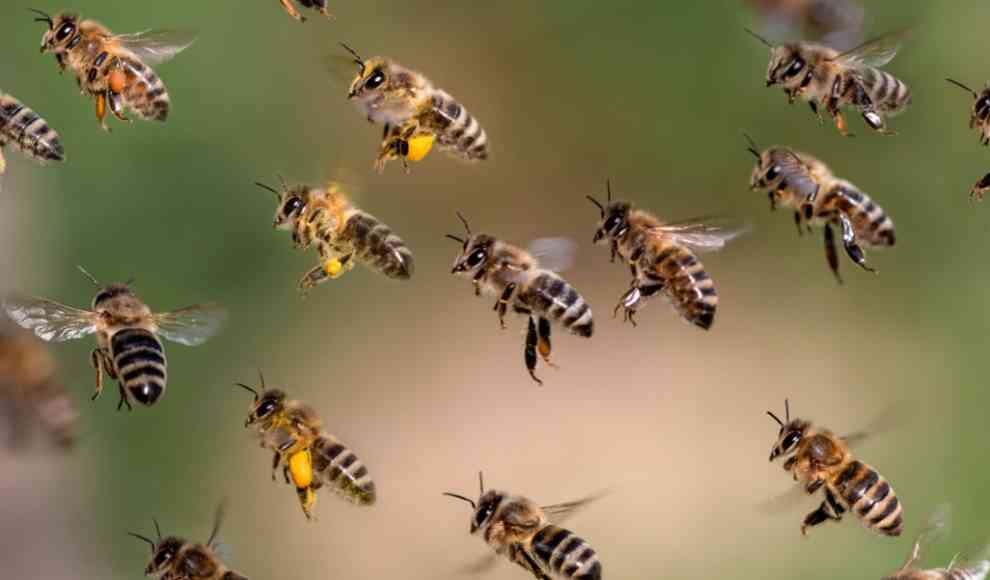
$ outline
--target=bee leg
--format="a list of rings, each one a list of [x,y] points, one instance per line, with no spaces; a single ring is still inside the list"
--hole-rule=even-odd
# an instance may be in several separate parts
[[[509,304],[513,294],[517,287],[516,282],[508,284],[495,304],[493,309],[498,313],[499,323],[502,330],[506,329],[504,318]]]
[[[0,149],[0,177],[5,173],[6,162],[1,149]],[[6,143],[0,140],[0,148],[2,148]]]
[[[794,215],[794,221],[798,231],[799,237],[803,236],[802,220],[802,216],[799,211],[795,210]]]
[[[119,386],[120,399],[117,406],[117,410],[120,411],[123,406],[126,405],[128,411],[132,411],[132,406],[130,402],[129,403],[129,398],[127,393],[123,386]]]
[[[819,525],[829,520],[841,521],[844,509],[836,500],[830,491],[826,489],[826,498],[818,508],[806,516],[801,526],[801,534],[807,536],[807,528]]]
[[[808,494],[813,494],[818,491],[825,482],[824,478],[819,478],[810,482],[806,485],[805,489]]]
[[[105,121],[107,104],[105,94],[97,94],[95,108],[96,116],[101,128],[106,131],[111,132]]]
[[[310,486],[296,489],[300,504],[305,516],[309,521],[313,521],[312,508],[316,502],[316,494]]]
[[[817,119],[820,126],[824,124],[824,118],[822,115],[817,103],[813,101],[809,101],[810,108],[816,116]]]
[[[610,245],[610,262],[614,264],[618,251],[618,243],[613,240]]]
[[[770,211],[775,211],[777,206],[776,205],[776,194],[773,190],[768,192],[768,196],[770,207]]]
[[[865,270],[870,272],[877,273],[876,269],[867,266],[864,253],[861,247],[856,243],[855,234],[850,220],[845,216],[840,216],[843,233],[843,245],[848,256],[856,263]]]
[[[271,477],[273,482],[277,481],[276,480],[276,472],[278,467],[282,460],[281,452],[276,451],[273,456]],[[286,470],[288,466],[286,464],[285,468]],[[287,484],[289,479],[286,479]]]
[[[475,297],[481,296],[481,291],[480,287],[482,279],[483,279],[487,272],[485,269],[480,269],[472,278],[472,282],[474,287]]]
[[[525,341],[524,358],[526,367],[531,377],[537,384],[542,386],[543,382],[535,375],[535,369],[537,362],[537,350],[538,338],[536,325],[532,316],[529,319],[527,332]]]
[[[334,15],[328,12],[327,1],[325,0],[315,0],[314,4],[318,9],[320,13],[330,19],[335,19]]]
[[[283,467],[283,477],[286,484],[290,484],[291,482],[290,474],[290,470],[288,465],[284,466]]]
[[[559,368],[554,363],[550,361],[550,355],[552,351],[551,336],[551,326],[549,320],[541,316],[538,321],[538,351],[544,362],[554,369]]]
[[[104,349],[98,348],[91,351],[91,363],[95,370],[96,374],[96,388],[91,400],[95,401],[102,394],[103,388],[103,374],[104,370],[108,370],[107,374],[113,378],[112,370],[109,370],[107,364],[107,355]]]
[[[840,111],[837,110],[833,112],[833,116],[835,123],[836,127],[842,136],[848,137],[853,136],[848,130],[848,126],[844,114]]]
[[[839,271],[838,258],[834,235],[830,224],[826,224],[824,230],[824,239],[826,256],[827,262],[837,281],[841,285],[843,281]]]
[[[290,17],[300,22],[305,22],[306,18],[300,14],[293,4],[292,5],[292,0],[280,0],[281,4]]]
[[[108,88],[106,98],[111,112],[118,120],[130,123],[132,121],[123,114],[123,106],[120,93],[116,93],[109,89]]]
[[[974,185],[970,192],[970,201],[982,201],[985,193],[990,187],[990,173],[988,173]]]

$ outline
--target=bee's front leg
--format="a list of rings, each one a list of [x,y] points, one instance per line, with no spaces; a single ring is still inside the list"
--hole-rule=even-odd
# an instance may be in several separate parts
[[[91,398],[94,401],[101,396],[103,389],[103,372],[107,369],[107,374],[114,378],[114,375],[111,368],[108,367],[108,356],[104,348],[96,348],[91,353],[91,364],[94,368],[96,373],[96,386],[95,391]]]
[[[276,472],[279,465],[282,461],[282,456],[279,451],[275,451],[273,456],[272,465],[272,470],[271,477],[273,482],[277,481],[276,480]],[[285,466],[284,470],[288,470],[288,466]],[[286,474],[286,481],[288,484],[288,479]]]
[[[132,411],[132,406],[129,400],[129,397],[127,392],[123,386],[118,384],[120,399],[117,406],[117,410],[120,411],[123,406],[126,405],[128,411]]]
[[[280,0],[280,3],[283,7],[289,16],[296,20],[300,22],[305,22],[306,18],[300,14],[296,7],[292,4],[292,0]]]
[[[506,327],[504,320],[508,305],[511,301],[513,295],[517,287],[517,283],[509,283],[503,291],[499,298],[496,302],[493,309],[498,313],[500,327],[503,331]]]
[[[474,292],[476,297],[481,297],[481,285],[483,281],[487,274],[487,269],[481,269],[472,277],[472,281],[474,288]]]

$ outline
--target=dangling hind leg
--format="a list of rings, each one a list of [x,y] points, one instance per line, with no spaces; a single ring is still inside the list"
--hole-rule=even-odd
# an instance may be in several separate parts
[[[551,336],[551,325],[549,320],[540,315],[538,322],[538,351],[544,362],[554,369],[558,368],[557,365],[551,362],[550,357],[552,351]]]
[[[305,22],[306,18],[302,16],[292,3],[292,0],[280,0],[281,4],[290,17],[300,22]]]
[[[845,250],[849,257],[856,263],[865,270],[871,272],[876,273],[876,269],[867,266],[864,253],[860,246],[856,243],[855,234],[850,220],[845,216],[840,216],[841,223],[843,231],[843,242]]]
[[[300,292],[305,296],[309,290],[316,286],[329,280],[337,278],[354,268],[353,254],[348,254],[340,258],[332,257],[325,258],[321,264],[308,271],[301,279],[298,285]]]
[[[106,96],[110,111],[118,120],[130,123],[132,121],[123,114],[123,106],[120,93],[113,92],[111,89],[107,89]]]
[[[840,521],[845,510],[836,500],[834,496],[830,490],[826,489],[826,498],[818,508],[806,516],[801,526],[801,532],[805,537],[808,533],[807,528],[819,525],[829,520]]]
[[[864,120],[869,126],[877,132],[884,135],[896,135],[897,132],[889,129],[886,125],[886,120],[881,114],[871,109],[866,109],[861,112],[861,114]]]
[[[537,384],[542,386],[543,382],[535,374],[535,369],[537,362],[537,357],[538,335],[536,325],[531,315],[528,320],[528,325],[524,350],[524,359],[526,367],[531,377]]]
[[[824,243],[827,262],[837,281],[842,286],[843,280],[839,272],[838,258],[834,234],[830,224],[826,224],[824,228]]]

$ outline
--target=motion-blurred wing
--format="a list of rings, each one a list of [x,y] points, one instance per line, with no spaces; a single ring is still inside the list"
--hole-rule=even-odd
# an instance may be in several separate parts
[[[158,333],[168,340],[189,346],[196,346],[201,344],[218,332],[226,319],[226,309],[216,304],[203,304],[155,315],[155,321]]]
[[[853,432],[842,437],[849,446],[855,447],[876,436],[893,430],[911,419],[917,411],[917,407],[913,404],[903,401],[898,401],[886,407],[883,411],[873,418],[863,430]]]
[[[881,67],[889,63],[896,55],[904,41],[910,33],[910,29],[902,29],[879,37],[866,42],[848,51],[837,56],[833,60],[852,68],[875,67]]]
[[[722,218],[695,218],[689,220],[658,226],[652,229],[676,242],[687,246],[698,252],[707,252],[721,250],[729,242],[747,233],[750,229],[749,225]]]
[[[353,56],[342,54],[334,54],[327,57],[325,66],[333,85],[341,88],[341,96],[346,96],[348,90],[355,79],[362,70],[356,63]]]
[[[22,327],[32,331],[40,338],[46,341],[58,342],[82,338],[96,331],[96,314],[90,311],[75,308],[46,299],[31,297],[10,297],[3,304],[4,311],[16,323]]]
[[[534,239],[528,246],[527,250],[536,260],[541,268],[557,272],[562,272],[570,268],[574,264],[577,252],[577,243],[572,239],[560,237]]]
[[[819,184],[814,178],[809,167],[796,153],[789,149],[783,148],[774,151],[773,156],[777,169],[788,189],[799,196],[809,198],[818,192]]]
[[[608,494],[607,489],[573,501],[541,507],[548,520],[555,524],[560,524],[579,510],[593,502],[598,500]]]
[[[491,552],[491,553],[481,557],[458,569],[459,572],[470,575],[476,575],[489,572],[496,564],[498,560],[498,554]]]
[[[119,35],[114,38],[122,47],[132,52],[147,65],[154,65],[164,63],[192,45],[196,38],[197,32],[191,29],[166,29],[162,30],[148,30],[140,32]]]

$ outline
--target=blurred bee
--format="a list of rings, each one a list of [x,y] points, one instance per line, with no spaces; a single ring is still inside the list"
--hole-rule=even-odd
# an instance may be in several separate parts
[[[62,162],[65,158],[63,148],[58,134],[39,115],[12,96],[0,91],[0,179],[4,175],[6,164],[1,148],[8,145],[29,157],[43,164],[47,162]]]
[[[980,141],[984,146],[990,145],[990,83],[979,93],[958,81],[951,79],[945,79],[949,82],[963,89],[972,94],[974,101],[969,124],[970,129],[977,129],[981,132]]]
[[[310,8],[317,9],[320,13],[328,18],[333,18],[333,15],[328,12],[328,5],[327,0],[297,0],[299,4],[306,8]],[[306,22],[306,17],[302,16],[296,8],[291,0],[278,0],[290,17],[300,22]]]
[[[267,389],[261,376],[261,392],[241,383],[236,384],[252,393],[254,397],[245,427],[253,426],[261,437],[261,447],[273,450],[272,477],[274,482],[277,468],[282,465],[284,481],[295,485],[301,507],[307,519],[312,519],[312,509],[316,501],[316,491],[325,485],[341,496],[358,505],[370,506],[376,502],[376,487],[367,469],[354,452],[322,429],[322,422],[312,408],[298,401],[287,398],[287,394],[279,389]]]
[[[90,310],[79,309],[46,299],[34,297],[11,297],[2,304],[8,316],[20,326],[32,331],[44,341],[57,342],[79,339],[92,334],[96,334],[97,348],[91,352],[91,362],[96,370],[96,388],[93,401],[103,393],[103,372],[118,382],[120,397],[118,410],[125,404],[130,411],[132,398],[147,406],[154,404],[162,395],[166,386],[166,362],[164,350],[160,337],[189,346],[202,344],[218,331],[225,317],[225,311],[216,304],[196,305],[165,313],[154,313],[134,293],[128,283],[103,286],[91,275],[80,267],[80,271],[100,289],[95,296]]]
[[[778,438],[771,451],[769,458],[771,462],[781,457],[788,457],[782,466],[811,495],[824,487],[825,499],[817,509],[806,516],[801,526],[802,535],[806,535],[809,528],[830,520],[840,521],[846,512],[850,512],[872,531],[888,536],[899,536],[903,529],[903,509],[890,484],[872,467],[854,458],[848,447],[850,437],[838,437],[830,431],[813,426],[811,422],[799,418],[791,419],[789,413],[789,403],[785,401],[785,421],[781,421],[773,412],[766,411],[780,426]]]
[[[849,48],[861,41],[864,13],[862,7],[852,0],[746,0],[746,3],[759,13],[763,21],[763,28],[773,39],[799,35],[808,38],[820,39],[821,43],[838,49]]]
[[[971,201],[982,201],[987,191],[990,190],[990,173],[988,173],[975,183],[970,192],[970,197]]]
[[[103,25],[93,20],[81,20],[77,14],[62,13],[52,16],[37,10],[32,10],[41,16],[34,20],[46,23],[49,27],[42,39],[41,52],[54,54],[61,73],[68,69],[75,75],[81,92],[95,98],[96,117],[104,131],[109,129],[105,122],[107,108],[120,121],[129,121],[124,112],[128,109],[144,120],[165,121],[170,109],[169,95],[163,82],[151,67],[169,60],[192,44],[196,34],[186,30],[149,30],[137,33],[116,35]]]
[[[488,156],[488,138],[478,121],[448,93],[433,86],[430,80],[421,74],[406,68],[390,59],[379,57],[364,59],[346,45],[342,45],[352,56],[361,70],[351,83],[348,95],[367,116],[369,121],[384,124],[383,141],[374,167],[380,172],[384,170],[386,162],[399,158],[408,172],[408,161],[419,161],[427,155],[435,141],[443,149],[456,156],[469,161],[485,160]]]
[[[760,152],[752,138],[746,135],[749,144],[748,151],[758,158],[750,180],[750,190],[764,189],[768,191],[772,211],[779,205],[794,209],[794,219],[800,235],[805,227],[820,224],[824,226],[826,259],[838,282],[843,283],[839,272],[833,225],[841,229],[843,246],[850,259],[867,271],[875,272],[866,262],[861,244],[873,247],[895,246],[894,224],[885,211],[868,196],[848,181],[835,177],[824,163],[809,155],[796,152],[786,147],[775,146]]]
[[[151,547],[152,557],[145,570],[145,575],[152,575],[165,580],[248,580],[248,578],[228,568],[217,554],[217,537],[224,513],[222,504],[216,512],[213,529],[206,544],[198,543],[176,536],[168,536],[163,538],[157,521],[153,519],[157,535],[157,542],[137,533],[129,532],[130,535],[148,543]]]
[[[470,529],[471,535],[480,534],[497,556],[503,556],[520,566],[539,580],[561,579],[580,580],[601,580],[602,566],[594,549],[585,541],[572,532],[557,525],[576,510],[598,498],[593,496],[572,502],[542,507],[526,497],[495,490],[485,491],[482,477],[479,473],[480,495],[477,503],[466,496],[448,492],[443,494],[469,503],[473,510]]]
[[[278,203],[273,224],[274,228],[292,231],[293,242],[297,249],[305,249],[314,244],[320,255],[320,264],[306,273],[299,282],[299,289],[305,294],[316,285],[338,277],[353,268],[355,262],[359,260],[372,269],[394,279],[405,280],[412,276],[414,269],[413,255],[401,238],[394,234],[390,228],[374,216],[354,207],[337,183],[331,183],[324,189],[303,185],[289,186],[283,179],[281,191],[260,183],[255,184],[274,193]]]
[[[18,443],[27,430],[27,417],[39,423],[59,446],[67,449],[74,443],[77,414],[71,399],[60,383],[55,378],[56,364],[48,349],[27,333],[16,331],[0,323],[0,394],[12,420],[11,429],[12,441]]]
[[[605,242],[610,245],[612,262],[618,254],[629,266],[633,277],[629,290],[623,294],[613,313],[623,308],[624,319],[635,325],[635,315],[647,299],[661,293],[668,297],[674,307],[685,320],[705,330],[709,329],[714,321],[718,298],[713,281],[694,252],[719,250],[729,241],[743,233],[745,228],[713,225],[696,219],[666,225],[649,213],[625,201],[612,199],[610,183],[606,181],[607,199],[605,206],[592,196],[586,196],[602,213],[593,239],[594,243]]]
[[[984,580],[990,570],[990,561],[980,560],[968,563],[962,566],[956,566],[954,560],[945,568],[922,570],[914,567],[920,558],[923,543],[927,543],[944,528],[946,524],[944,520],[945,515],[944,508],[934,514],[927,525],[919,534],[913,545],[912,551],[903,565],[891,575],[883,580]]]
[[[879,68],[890,62],[898,51],[907,31],[894,32],[869,41],[849,51],[842,53],[826,46],[808,42],[793,43],[776,46],[748,29],[749,33],[770,48],[771,53],[766,82],[767,87],[781,85],[792,104],[799,97],[808,102],[820,121],[822,108],[830,115],[843,136],[850,135],[841,109],[852,105],[871,128],[881,133],[894,134],[887,127],[885,118],[904,111],[911,101],[911,92],[902,81]]]
[[[537,351],[544,361],[551,366],[551,320],[572,333],[587,338],[593,335],[593,321],[591,308],[577,290],[553,270],[564,270],[572,260],[573,246],[567,239],[544,239],[535,241],[530,252],[486,234],[473,234],[466,219],[458,212],[458,216],[466,229],[467,237],[463,238],[449,233],[446,237],[462,244],[462,253],[455,259],[452,274],[464,276],[471,275],[476,295],[499,296],[493,308],[498,314],[500,326],[505,329],[504,317],[509,307],[515,312],[529,317],[524,350],[525,365],[532,379],[542,386],[542,382],[535,374]]]

